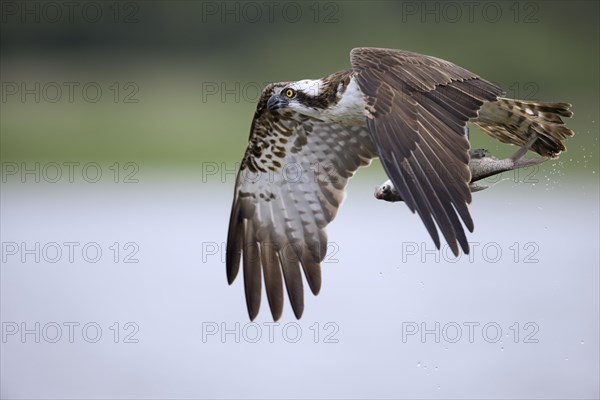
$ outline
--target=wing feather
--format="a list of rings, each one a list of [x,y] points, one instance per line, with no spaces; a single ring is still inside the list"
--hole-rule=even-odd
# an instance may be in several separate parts
[[[253,320],[259,311],[263,279],[273,319],[277,320],[282,314],[284,285],[296,318],[300,318],[305,308],[301,268],[312,293],[319,293],[321,286],[321,267],[327,248],[326,226],[334,219],[343,198],[347,181],[359,167],[368,164],[373,157],[380,156],[384,169],[411,211],[418,213],[438,248],[440,244],[439,231],[457,256],[460,246],[466,254],[469,249],[463,226],[472,231],[473,223],[467,205],[471,202],[468,141],[464,131],[467,121],[476,117],[484,101],[494,101],[502,92],[498,87],[447,61],[410,52],[368,48],[351,50],[352,72],[364,96],[366,127],[331,124],[287,111],[272,113],[266,109],[267,100],[279,84],[269,85],[263,92],[252,123],[249,141],[236,182],[227,242],[226,270],[229,284],[234,281],[242,261],[248,313]]]
[[[294,314],[297,319],[300,319],[303,313],[304,307],[304,293],[302,279],[299,262],[295,255],[291,257],[282,250],[280,250],[279,255],[287,292]]]
[[[282,280],[282,273],[278,255],[271,241],[261,242],[260,248],[262,261],[266,292],[273,319],[278,320],[281,316],[284,304],[284,298]]]
[[[494,101],[502,93],[501,89],[472,73],[445,60],[405,51],[367,48],[359,48],[351,50],[351,62],[359,86],[365,97],[367,112],[367,123],[383,167],[411,211],[418,213],[438,248],[440,247],[438,227],[454,254],[458,255],[458,245],[468,254],[468,244],[462,223],[472,232],[473,222],[467,207],[472,198],[468,186],[470,179],[469,162],[469,144],[465,132],[466,123],[476,116],[484,101]]]
[[[250,319],[254,320],[259,311],[261,298],[261,260],[259,248],[256,242],[250,239],[255,236],[254,223],[252,220],[245,220],[243,224],[247,236],[244,240],[243,245],[243,253],[244,251],[243,264],[245,293]]]
[[[371,136],[366,127],[348,127],[327,123],[288,112],[282,114],[270,112],[264,107],[273,88],[268,86],[263,92],[252,124],[249,143],[236,182],[228,235],[226,264],[228,282],[233,283],[242,258],[245,292],[249,316],[253,320],[259,311],[263,279],[272,315],[275,321],[281,317],[283,306],[283,281],[296,318],[300,318],[305,308],[301,268],[312,293],[318,294],[321,287],[321,263],[327,251],[326,225],[333,220],[344,197],[344,191],[348,180],[360,166],[367,165],[376,154]]]

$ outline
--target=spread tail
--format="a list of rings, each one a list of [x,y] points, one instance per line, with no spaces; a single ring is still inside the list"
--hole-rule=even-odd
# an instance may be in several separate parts
[[[504,98],[499,98],[494,102],[485,102],[479,111],[478,117],[471,121],[489,135],[505,143],[523,146],[535,137],[537,138],[531,146],[531,150],[543,156],[555,157],[566,148],[563,142],[566,138],[574,135],[573,131],[565,126],[561,117],[570,117],[574,114],[570,111],[571,103],[560,103],[527,101]]]

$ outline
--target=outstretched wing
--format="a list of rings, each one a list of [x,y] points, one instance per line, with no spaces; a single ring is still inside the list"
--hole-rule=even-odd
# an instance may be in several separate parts
[[[351,51],[351,61],[359,87],[365,96],[367,115],[367,125],[371,133],[384,169],[411,211],[418,213],[438,248],[440,247],[437,225],[454,253],[458,255],[458,242],[466,254],[470,249],[459,216],[469,230],[473,231],[473,222],[466,205],[472,200],[468,184],[470,180],[469,161],[469,143],[465,133],[465,127],[468,120],[475,117],[484,101],[493,101],[502,93],[501,89],[472,73],[445,60],[405,51],[368,48],[356,48]]]
[[[297,318],[301,318],[304,302],[300,265],[313,294],[318,294],[321,286],[320,264],[327,250],[326,226],[335,216],[342,200],[347,181],[360,166],[368,164],[375,154],[370,134],[364,127],[343,127],[300,116],[289,112],[281,114],[268,112],[265,106],[269,91],[268,87],[259,102],[251,130],[250,140],[236,182],[227,242],[226,266],[228,282],[232,283],[237,275],[242,257],[245,292],[248,311],[251,321],[256,317],[260,305],[263,276],[273,319],[278,320],[283,310],[283,276],[292,308]]]

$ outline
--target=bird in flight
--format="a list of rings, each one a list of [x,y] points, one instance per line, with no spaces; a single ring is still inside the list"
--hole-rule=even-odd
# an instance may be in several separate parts
[[[304,307],[304,293],[301,269],[313,294],[317,295],[321,287],[320,263],[325,256],[327,247],[326,227],[334,218],[343,199],[346,183],[359,167],[368,165],[373,158],[379,158],[396,194],[412,212],[418,214],[439,250],[441,234],[455,255],[469,252],[464,226],[472,233],[474,226],[468,207],[471,200],[471,183],[474,165],[466,128],[467,123],[471,122],[493,138],[553,158],[565,149],[563,140],[575,134],[563,124],[561,117],[571,117],[570,104],[526,101],[502,98],[503,91],[499,87],[448,61],[408,51],[372,48],[354,48],[350,54],[351,68],[320,79],[270,84],[264,88],[251,124],[249,141],[236,180],[227,240],[226,271],[229,285],[235,280],[242,262],[246,302],[250,319],[254,320],[259,311],[263,279],[273,320],[279,320],[283,311],[285,287],[296,318],[301,318]]]

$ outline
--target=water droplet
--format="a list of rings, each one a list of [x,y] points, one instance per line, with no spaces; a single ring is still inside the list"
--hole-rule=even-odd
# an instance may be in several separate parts
[[[421,364],[419,361],[417,364],[418,369],[420,366],[421,368]]]
[[[565,361],[569,361],[568,356],[566,359],[565,357]]]
[[[583,345],[585,344],[584,340],[581,340],[580,344]]]
[[[438,369],[438,367],[436,365],[434,369],[437,371]]]
[[[504,351],[504,347],[502,346],[500,349],[501,353],[502,352]]]
[[[437,386],[437,389],[440,390],[441,388],[441,386]]]

